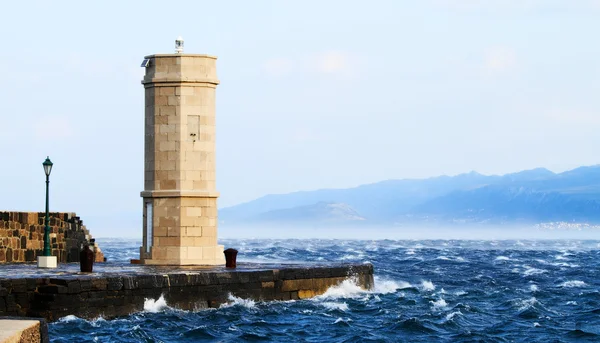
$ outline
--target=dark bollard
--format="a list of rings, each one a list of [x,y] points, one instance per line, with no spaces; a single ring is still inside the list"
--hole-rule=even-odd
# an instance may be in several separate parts
[[[236,268],[236,259],[238,251],[234,249],[230,248],[229,248],[225,250],[224,249],[224,253],[226,261],[226,267],[229,268]]]
[[[86,272],[91,273],[93,268],[94,259],[94,254],[92,250],[90,250],[89,245],[85,244],[83,249],[80,253],[80,268],[81,272]]]

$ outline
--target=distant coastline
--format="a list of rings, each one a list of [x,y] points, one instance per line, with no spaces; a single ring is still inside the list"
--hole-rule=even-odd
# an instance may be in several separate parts
[[[600,224],[600,166],[585,166],[561,173],[555,173],[543,168],[538,168],[500,176],[494,175],[488,176],[473,172],[452,176],[443,176],[425,179],[388,180],[346,189],[326,189],[265,196],[249,202],[225,208],[219,210],[219,221],[222,226],[237,225],[316,225],[329,227],[428,225],[458,226],[471,225],[540,225],[544,223],[565,223],[557,226],[584,224],[592,225]]]

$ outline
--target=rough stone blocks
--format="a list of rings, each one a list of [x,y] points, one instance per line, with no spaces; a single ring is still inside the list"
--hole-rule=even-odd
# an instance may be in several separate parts
[[[148,264],[224,264],[223,247],[217,245],[217,220],[215,150],[215,90],[218,83],[216,72],[216,58],[204,55],[171,54],[147,56],[151,61],[142,82],[146,88],[145,101],[145,195],[144,204],[151,204],[152,218],[148,218],[149,208],[145,208],[144,242],[153,246],[141,249],[141,262]],[[148,237],[148,232],[152,232],[152,237]],[[168,195],[163,192],[173,192]]]

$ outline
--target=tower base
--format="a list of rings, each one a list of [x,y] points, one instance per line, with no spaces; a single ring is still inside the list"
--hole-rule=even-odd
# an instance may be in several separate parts
[[[147,257],[140,260],[140,264],[151,265],[225,265],[224,249],[224,245],[218,245],[216,246],[206,246],[202,247],[188,246],[179,247],[175,246],[161,247],[156,247],[154,246],[150,248],[150,253],[143,254],[143,247],[140,247],[141,255]]]

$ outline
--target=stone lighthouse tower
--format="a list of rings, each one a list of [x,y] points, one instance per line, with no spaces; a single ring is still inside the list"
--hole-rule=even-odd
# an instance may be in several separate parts
[[[142,65],[146,71],[142,83],[145,89],[145,179],[144,190],[141,194],[143,201],[143,245],[140,249],[140,260],[142,264],[165,265],[211,265],[224,264],[223,246],[217,245],[217,198],[215,170],[215,90],[219,83],[216,72],[216,56],[183,53],[183,41],[180,36],[176,41],[176,54],[158,54],[146,56]]]

